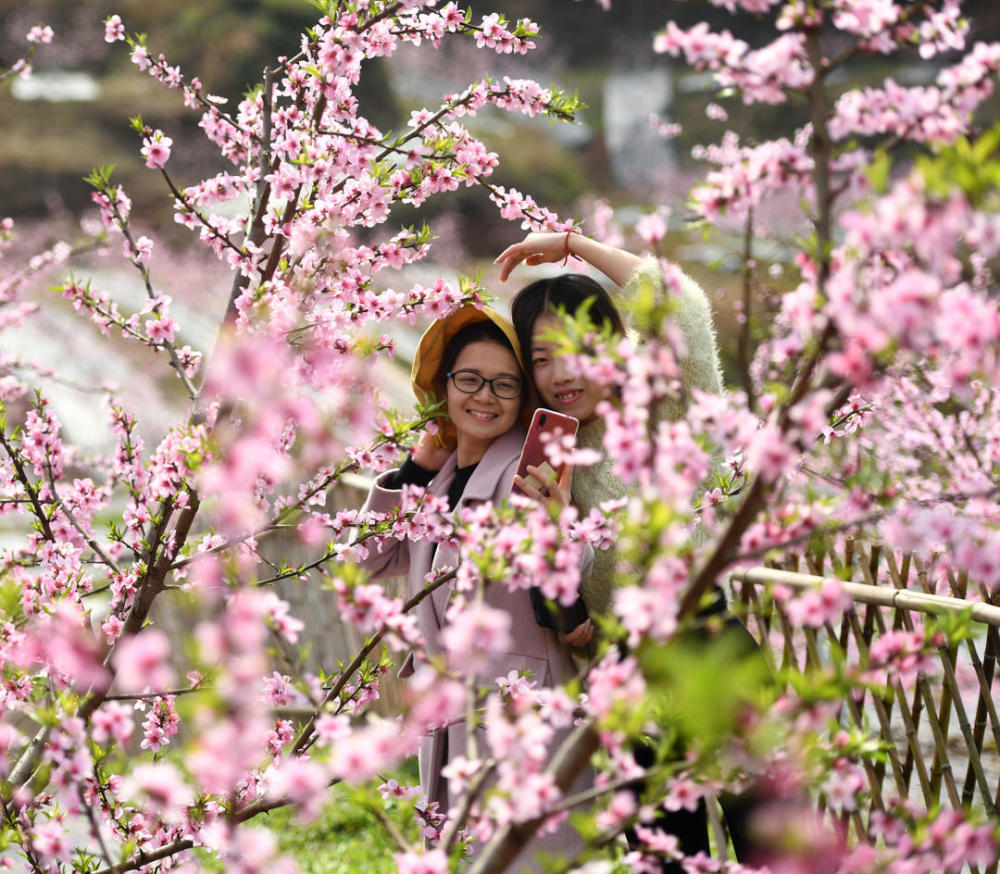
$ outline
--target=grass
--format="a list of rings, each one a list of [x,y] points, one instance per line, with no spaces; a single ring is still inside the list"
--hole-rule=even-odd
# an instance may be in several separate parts
[[[334,797],[317,820],[306,826],[296,825],[292,811],[284,810],[271,814],[267,823],[277,834],[282,852],[294,858],[302,874],[356,874],[361,871],[376,874],[389,874],[397,870],[392,857],[398,850],[384,829],[373,816],[353,803],[346,790],[334,789]]]
[[[272,830],[278,838],[280,854],[293,857],[301,874],[394,874],[397,869],[392,856],[399,850],[383,826],[352,797],[354,791],[351,787],[335,786],[330,792],[330,800],[316,819],[305,825],[297,823],[295,810],[290,808],[278,809],[254,821]],[[389,816],[407,839],[419,845],[416,825],[404,814],[389,812]],[[392,776],[402,784],[417,782],[416,759],[406,761]],[[204,871],[224,872],[224,865],[206,853],[199,853],[199,864]]]

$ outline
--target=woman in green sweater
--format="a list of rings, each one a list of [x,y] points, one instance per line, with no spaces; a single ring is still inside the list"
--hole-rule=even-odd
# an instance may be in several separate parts
[[[595,449],[601,454],[598,463],[574,470],[569,485],[548,484],[548,493],[559,489],[562,504],[569,498],[583,516],[606,501],[626,496],[627,488],[614,474],[612,460],[604,450],[605,420],[597,413],[599,403],[610,396],[610,389],[586,378],[559,354],[550,333],[561,326],[559,311],[573,316],[584,306],[591,322],[620,334],[626,333],[622,318],[609,293],[595,280],[579,274],[563,274],[531,283],[518,292],[511,304],[512,320],[527,361],[527,374],[544,406],[576,417],[580,422],[576,446]],[[575,233],[563,233],[534,233],[503,251],[495,262],[501,265],[500,278],[503,282],[520,262],[531,265],[564,261],[572,254],[604,273],[629,299],[646,285],[662,296],[664,292],[659,264]],[[721,394],[723,383],[710,306],[698,283],[682,275],[672,316],[683,337],[687,354],[679,360],[682,388],[678,399],[659,402],[653,414],[661,420],[680,420],[685,414],[685,402],[693,389]],[[706,808],[701,800],[696,811],[658,812],[654,827],[678,838],[679,848],[686,856],[709,851]],[[589,617],[608,612],[615,584],[616,554],[614,548],[597,552],[590,576],[581,582],[580,595]],[[748,848],[743,823],[746,806],[742,799],[730,798],[726,813],[738,857],[744,859]],[[595,631],[589,618],[560,636],[574,647],[588,646]],[[640,743],[632,750],[638,763],[644,767],[652,765],[652,748]],[[748,650],[757,646],[739,622],[730,617]],[[679,863],[664,860],[661,870],[666,874],[684,871]],[[726,607],[720,590],[708,612],[721,613]],[[541,498],[523,479],[518,486],[533,497]]]
[[[527,373],[545,407],[574,416],[581,422],[576,445],[594,449],[602,454],[599,463],[573,471],[570,499],[583,516],[606,500],[624,497],[627,488],[612,472],[612,460],[602,451],[606,424],[596,413],[597,404],[609,394],[607,389],[580,376],[557,354],[548,333],[561,324],[556,312],[560,309],[572,315],[587,301],[589,319],[622,334],[626,331],[621,316],[608,292],[593,279],[577,274],[564,274],[532,282],[517,294],[511,304],[512,319],[528,364]],[[629,299],[646,283],[663,295],[659,266],[655,259],[644,259],[576,233],[534,233],[503,251],[495,262],[501,265],[500,280],[504,281],[520,262],[530,265],[562,261],[571,253],[604,273]],[[710,307],[703,291],[693,279],[683,276],[674,317],[685,341],[687,355],[680,360],[684,398],[694,389],[721,394],[723,383]],[[590,577],[581,584],[581,594],[590,616],[607,612],[614,587],[615,552],[598,551]],[[657,405],[655,413],[660,420],[679,420],[685,415],[684,401],[668,399]],[[594,630],[589,620],[566,635],[567,642],[575,646],[586,646]],[[531,494],[530,485],[518,484]]]

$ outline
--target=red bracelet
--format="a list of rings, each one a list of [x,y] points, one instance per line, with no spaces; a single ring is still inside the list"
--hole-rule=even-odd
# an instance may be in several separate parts
[[[564,258],[562,264],[563,268],[567,265],[570,254],[569,240],[571,234],[579,233],[578,229],[572,228],[566,231],[564,246]]]

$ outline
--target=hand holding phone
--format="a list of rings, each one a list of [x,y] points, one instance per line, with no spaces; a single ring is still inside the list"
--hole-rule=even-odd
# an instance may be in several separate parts
[[[575,435],[579,426],[579,421],[574,417],[546,409],[540,408],[534,413],[518,464],[517,475],[525,485],[543,494],[548,484],[561,481],[566,466],[553,467],[545,454],[545,445],[548,440],[567,435]],[[529,467],[533,468],[535,472],[528,471]],[[515,485],[523,494],[524,490]]]
[[[527,495],[517,483],[522,481],[524,486],[546,497],[548,485],[561,482],[565,471],[565,465],[553,467],[545,453],[545,444],[548,440],[578,433],[579,421],[575,417],[541,408],[534,413],[518,465],[514,488]],[[531,605],[538,625],[558,632],[562,643],[574,646],[587,646],[593,634],[593,625],[589,622],[587,609],[581,597],[570,607],[549,603],[538,587],[530,587],[529,592]],[[542,435],[552,435],[544,440]]]

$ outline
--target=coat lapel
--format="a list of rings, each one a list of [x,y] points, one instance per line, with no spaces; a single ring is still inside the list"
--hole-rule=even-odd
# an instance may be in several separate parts
[[[503,484],[499,482],[513,461],[517,459],[526,436],[525,428],[519,425],[497,438],[489,448],[471,476],[456,509],[469,501],[492,501],[505,497],[506,493],[498,495],[498,489],[509,489],[510,483]]]
[[[497,438],[488,449],[472,474],[455,509],[456,512],[468,502],[491,502],[504,498],[511,483],[500,482],[519,455],[526,436],[523,426],[517,425],[509,431]],[[434,494],[445,495],[454,478],[457,465],[457,454],[453,453],[429,486]],[[430,600],[439,629],[444,626],[444,617],[452,586],[448,584],[442,586],[430,595]],[[437,554],[444,548],[457,560],[457,555],[446,547],[438,546]],[[434,565],[438,563],[436,553]]]

